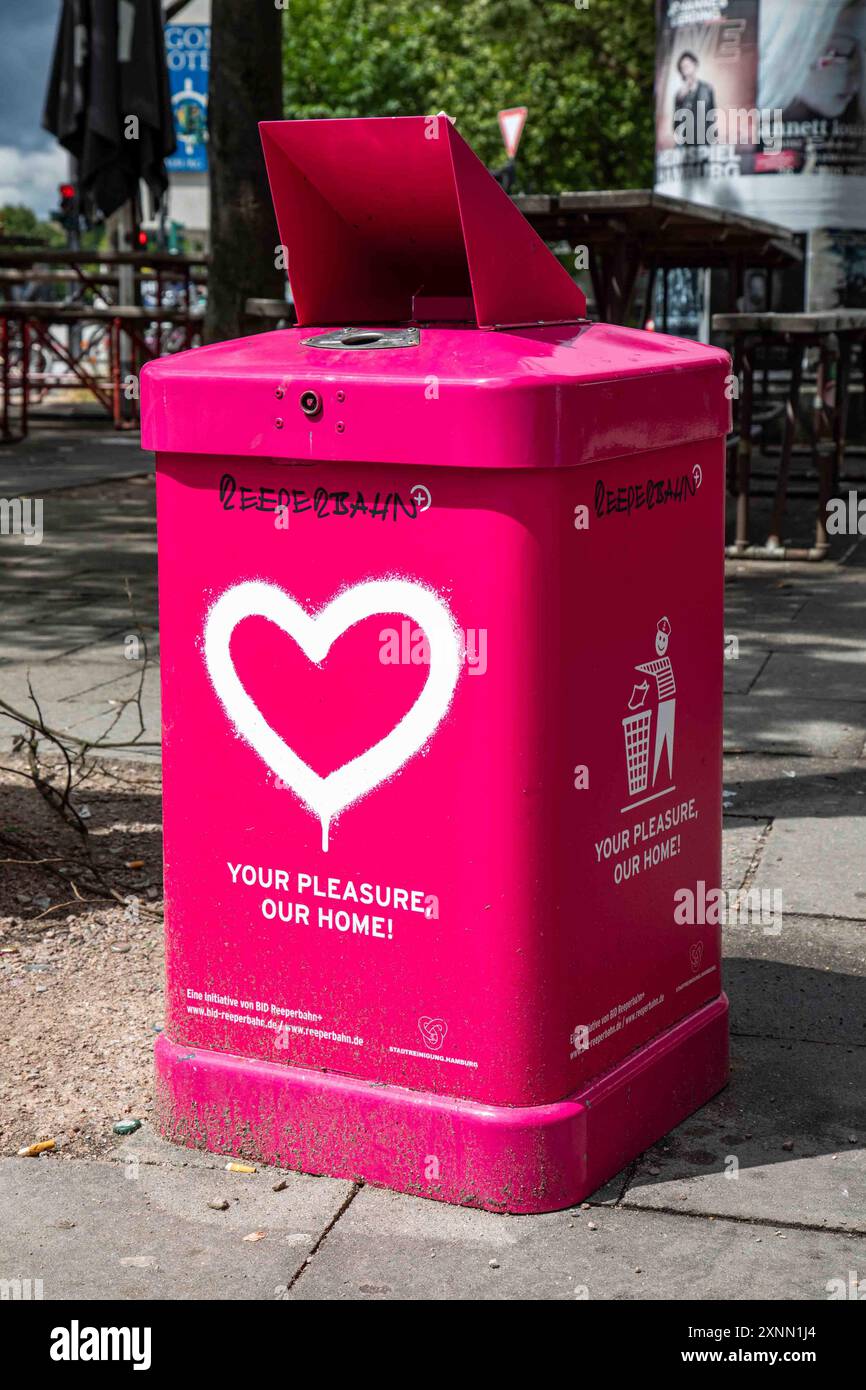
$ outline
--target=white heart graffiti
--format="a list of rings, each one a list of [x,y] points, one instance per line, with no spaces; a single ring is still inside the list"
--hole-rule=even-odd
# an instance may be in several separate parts
[[[204,657],[213,686],[232,724],[259,756],[321,821],[323,851],[328,851],[330,823],[343,810],[397,772],[430,739],[450,705],[462,663],[462,640],[448,605],[438,594],[416,582],[394,578],[368,581],[347,588],[316,613],[311,613],[282,588],[263,581],[243,581],[226,589],[209,610],[204,627]],[[230,652],[231,636],[241,620],[258,615],[274,623],[295,640],[311,662],[320,666],[335,640],[358,622],[378,614],[406,614],[424,631],[429,645],[429,675],[415,703],[383,739],[323,778],[304,762],[267,721],[239,680]]]

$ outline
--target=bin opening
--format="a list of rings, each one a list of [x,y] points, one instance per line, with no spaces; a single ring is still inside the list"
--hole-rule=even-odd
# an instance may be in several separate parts
[[[443,322],[492,327],[579,321],[585,317],[585,296],[444,115],[436,116],[280,121],[259,124],[281,244],[286,248],[288,271],[300,325],[377,325]]]
[[[358,329],[346,332],[342,336],[343,346],[347,347],[379,345],[383,340],[383,335],[378,332]]]
[[[376,328],[366,329],[346,327],[328,330],[302,340],[303,345],[320,349],[348,351],[359,351],[417,347],[420,342],[419,328],[413,326],[396,328]]]

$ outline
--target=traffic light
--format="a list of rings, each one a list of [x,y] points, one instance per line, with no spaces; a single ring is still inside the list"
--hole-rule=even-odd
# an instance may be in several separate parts
[[[58,222],[68,234],[77,234],[79,230],[79,215],[77,189],[72,183],[61,183],[59,187],[59,207],[52,215],[52,220]]]

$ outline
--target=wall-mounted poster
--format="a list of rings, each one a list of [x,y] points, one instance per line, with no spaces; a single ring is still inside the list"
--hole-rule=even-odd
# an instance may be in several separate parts
[[[828,311],[842,307],[861,310],[866,309],[866,231],[829,229],[811,234],[807,270],[808,302],[811,309]]]
[[[800,232],[831,226],[840,229],[866,227],[866,119],[864,115],[864,45],[866,41],[866,0],[663,0],[659,0],[656,81],[656,187],[662,192],[772,220]]]
[[[671,0],[659,25],[656,94],[656,134],[660,181],[668,182],[685,178],[714,178],[725,176],[709,167],[736,160],[739,147],[750,149],[754,133],[748,121],[741,127],[734,114],[756,106],[757,74],[757,0]],[[714,149],[720,150],[717,158],[711,158]]]
[[[166,52],[177,145],[176,153],[166,161],[167,169],[176,172],[207,172],[207,115],[210,43],[210,26],[199,24],[172,24],[165,27]]]

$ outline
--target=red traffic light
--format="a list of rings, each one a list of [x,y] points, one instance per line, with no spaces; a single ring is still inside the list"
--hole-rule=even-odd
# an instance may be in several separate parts
[[[138,244],[142,247],[147,247],[148,237],[147,232],[143,230],[138,230]]]
[[[73,184],[64,183],[59,186],[60,197],[65,200],[72,200],[75,196],[75,188]]]

